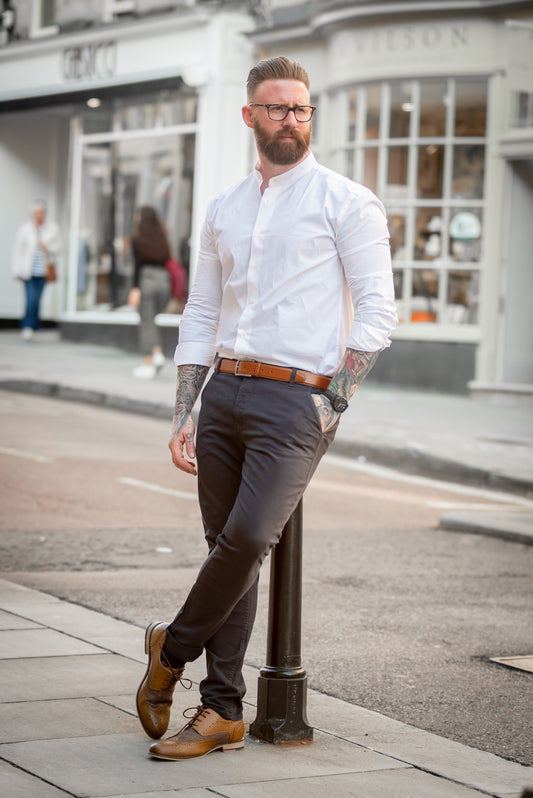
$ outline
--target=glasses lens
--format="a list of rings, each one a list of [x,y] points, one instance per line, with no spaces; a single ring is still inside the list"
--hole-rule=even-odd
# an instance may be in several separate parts
[[[310,106],[299,106],[289,109],[289,106],[285,105],[269,105],[267,109],[269,118],[274,121],[282,121],[287,117],[289,110],[293,110],[295,117],[298,122],[306,122],[310,120],[313,113],[313,108]]]
[[[313,109],[309,106],[299,106],[295,108],[295,117],[298,122],[305,122],[311,119]]]
[[[268,116],[274,121],[280,121],[284,120],[288,113],[288,106],[284,105],[270,105],[267,110],[268,110]]]

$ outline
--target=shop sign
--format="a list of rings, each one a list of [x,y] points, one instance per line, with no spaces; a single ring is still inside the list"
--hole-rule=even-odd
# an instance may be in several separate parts
[[[493,62],[491,54],[494,47],[495,26],[484,21],[473,23],[469,20],[452,20],[448,22],[422,22],[418,23],[361,27],[357,29],[340,31],[332,35],[329,46],[331,62],[331,78],[332,82],[366,78],[371,74],[391,70],[391,78],[401,71],[418,74],[421,70],[426,75],[443,69],[463,72],[472,68],[477,72]]]
[[[373,30],[369,35],[363,32],[356,32],[353,36],[353,43],[358,54],[363,54],[367,52],[383,52],[390,54],[413,51],[418,49],[433,51],[437,48],[455,49],[469,47],[469,26],[465,24],[437,25],[438,24],[418,25],[411,25],[393,27],[391,26]]]
[[[393,60],[401,56],[407,56],[429,54],[434,58],[436,53],[455,53],[466,50],[471,46],[471,26],[466,23],[437,24],[423,23],[370,28],[353,31],[345,31],[336,36],[335,41],[336,56],[340,57],[339,51],[346,56],[350,54],[357,59],[386,60]]]
[[[114,75],[116,70],[117,54],[117,41],[106,41],[66,48],[63,52],[63,78],[68,81],[93,80],[104,80]]]

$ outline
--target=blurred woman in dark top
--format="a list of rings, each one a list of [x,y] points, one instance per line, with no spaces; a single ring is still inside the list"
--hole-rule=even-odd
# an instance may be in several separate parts
[[[134,273],[133,286],[129,294],[128,303],[138,309],[140,317],[140,349],[144,362],[133,371],[134,376],[141,379],[152,379],[166,362],[162,351],[160,330],[155,323],[155,316],[163,311],[168,301],[170,292],[169,276],[165,265],[170,256],[170,250],[166,231],[153,207],[143,205],[135,216],[135,224],[132,245],[134,260]]]

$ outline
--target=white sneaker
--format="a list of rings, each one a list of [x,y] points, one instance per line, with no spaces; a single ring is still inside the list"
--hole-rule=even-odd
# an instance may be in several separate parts
[[[152,363],[158,372],[165,364],[165,358],[162,352],[155,352],[152,357]]]
[[[24,327],[23,329],[22,327],[21,335],[24,340],[29,341],[33,339],[34,334],[34,330],[30,327]]]
[[[137,367],[133,371],[133,376],[139,379],[153,379],[156,375],[156,369],[154,365],[150,364],[144,363]]]

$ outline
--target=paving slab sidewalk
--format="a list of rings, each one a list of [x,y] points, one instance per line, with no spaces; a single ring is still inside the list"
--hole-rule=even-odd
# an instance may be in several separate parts
[[[308,691],[308,717],[315,730],[313,743],[276,747],[247,736],[244,750],[225,753],[217,752],[199,760],[180,763],[156,761],[147,754],[150,741],[142,732],[135,711],[135,692],[145,670],[144,629],[5,580],[0,580],[0,695],[2,722],[0,732],[0,794],[6,798],[59,798],[63,796],[154,798],[205,798],[215,795],[231,798],[347,798],[354,795],[363,798],[475,798],[484,795],[519,798],[526,787],[533,784],[533,770],[402,723],[363,708],[314,691]],[[194,683],[191,692],[176,691],[170,732],[182,725],[182,710],[198,702],[197,691],[202,662],[187,666]],[[245,668],[249,689],[244,720],[248,726],[255,716],[257,670]]]
[[[238,798],[360,797],[365,798],[455,798],[484,795],[518,798],[526,786],[533,785],[532,770],[311,690],[308,694],[308,717],[316,732],[312,745],[270,746],[247,736],[245,749],[182,764],[153,761],[147,754],[149,744],[136,719],[134,696],[145,666],[142,629],[42,593],[0,580],[0,691],[2,722],[0,726],[0,794],[9,798],[57,798],[64,795],[151,798],[176,795],[205,798],[214,794]],[[511,509],[508,503],[489,516],[445,513],[446,527],[507,536],[514,531],[524,543],[533,540],[533,517],[529,497],[533,495],[533,414],[528,406],[492,405],[486,401],[376,387],[367,382],[343,420],[336,443],[336,451],[358,461],[368,460],[424,475],[500,489],[523,501]],[[130,375],[137,358],[118,349],[62,342],[56,332],[44,332],[40,341],[27,346],[16,332],[0,332],[0,387],[170,418],[175,393],[175,370],[169,362],[158,380],[141,383]],[[171,728],[176,730],[182,722],[181,711],[198,700],[194,692],[177,694]],[[245,721],[253,720],[257,671],[247,667],[248,694]],[[197,683],[201,677],[201,665],[193,664],[187,671]]]

